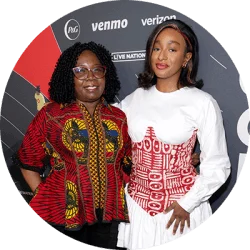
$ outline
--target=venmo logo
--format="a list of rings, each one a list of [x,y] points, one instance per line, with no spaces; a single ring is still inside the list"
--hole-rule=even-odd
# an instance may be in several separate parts
[[[107,21],[96,23],[92,23],[92,30],[94,31],[98,31],[96,30],[100,31],[111,30],[125,28],[128,26],[128,20],[126,19],[122,19],[124,20],[115,20]]]
[[[176,16],[175,15],[167,16],[161,16],[157,15],[157,16],[153,18],[149,18],[141,19],[142,25],[144,26],[149,25],[147,26],[159,24],[166,20],[175,19],[176,19]]]

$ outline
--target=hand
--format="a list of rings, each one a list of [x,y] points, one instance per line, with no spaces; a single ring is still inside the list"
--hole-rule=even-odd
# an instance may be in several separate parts
[[[180,223],[180,233],[182,234],[184,229],[185,223],[186,221],[187,223],[188,229],[190,226],[190,214],[179,205],[176,201],[172,203],[163,213],[165,213],[165,214],[171,211],[172,210],[174,210],[172,215],[166,227],[167,229],[175,222],[173,229],[173,235],[175,235]]]
[[[192,164],[195,166],[199,164],[200,160],[200,153],[193,153],[191,157],[192,157]]]

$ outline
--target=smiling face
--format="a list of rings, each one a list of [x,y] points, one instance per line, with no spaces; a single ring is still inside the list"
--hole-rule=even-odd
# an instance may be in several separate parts
[[[105,88],[105,76],[102,78],[97,79],[90,70],[88,73],[88,77],[84,80],[79,80],[78,78],[74,77],[75,89],[75,93],[76,99],[83,103],[87,108],[89,105],[94,106],[99,102]],[[93,52],[89,50],[85,50],[79,56],[75,67],[82,66],[83,66],[88,69],[93,69],[97,67],[95,66],[101,66],[101,64],[97,57]]]
[[[157,77],[157,83],[163,81],[167,81],[177,85],[179,80],[180,74],[183,66],[191,59],[192,53],[190,52],[186,53],[186,45],[185,41],[183,37],[179,32],[172,28],[166,28],[158,35],[153,46],[151,57],[151,66],[153,71]]]

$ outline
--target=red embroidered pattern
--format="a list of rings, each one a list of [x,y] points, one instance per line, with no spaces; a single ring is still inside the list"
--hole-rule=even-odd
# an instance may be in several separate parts
[[[128,192],[133,199],[147,212],[152,216],[162,212],[175,201],[182,197],[186,193],[188,192],[193,185],[196,174],[195,168],[191,165],[191,156],[196,139],[196,131],[194,131],[193,135],[187,142],[177,145],[173,145],[165,144],[157,139],[154,131],[152,127],[148,127],[144,140],[138,143],[132,143],[132,159],[133,165],[128,188]]]

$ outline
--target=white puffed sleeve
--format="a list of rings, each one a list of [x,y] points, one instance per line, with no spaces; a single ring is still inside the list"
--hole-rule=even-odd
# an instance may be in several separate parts
[[[203,202],[208,200],[214,192],[220,188],[226,181],[230,173],[230,161],[228,155],[222,117],[220,109],[216,101],[210,96],[205,99],[202,108],[196,119],[197,125],[197,135],[200,145],[201,154],[200,155],[200,174],[196,176],[195,183],[188,193],[181,198],[178,202],[188,213],[192,212],[194,208],[198,206]]]

